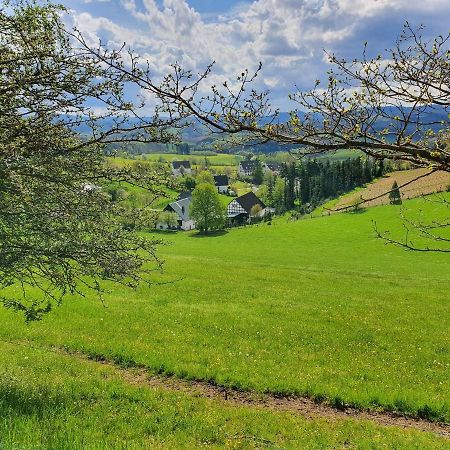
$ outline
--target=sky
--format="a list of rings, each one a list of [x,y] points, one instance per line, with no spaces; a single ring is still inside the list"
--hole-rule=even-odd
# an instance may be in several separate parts
[[[255,85],[259,90],[270,90],[273,105],[287,111],[293,108],[287,98],[289,93],[312,88],[316,79],[324,79],[330,67],[324,52],[334,53],[340,57],[353,59],[361,56],[364,43],[368,42],[369,51],[375,54],[393,46],[406,20],[414,27],[425,25],[424,35],[430,37],[448,33],[450,22],[450,0],[73,0],[59,0],[71,10],[67,22],[75,25],[95,43],[100,37],[110,48],[125,43],[149,61],[155,80],[168,72],[170,64],[177,62],[196,73],[202,72],[209,63],[217,61],[209,84],[216,84],[235,79],[244,69],[255,70],[261,61],[263,69]]]

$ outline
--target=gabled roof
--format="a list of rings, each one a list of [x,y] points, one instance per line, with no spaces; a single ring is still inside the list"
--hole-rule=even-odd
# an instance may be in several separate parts
[[[191,196],[184,198],[171,203],[163,210],[168,211],[172,211],[176,213],[179,217],[181,220],[186,221],[190,220],[189,212],[191,200]]]
[[[257,164],[257,160],[244,160],[239,163],[243,170],[248,171],[254,170]]]
[[[214,175],[214,181],[216,186],[228,186],[229,182],[229,179],[227,175]]]
[[[279,171],[281,167],[280,164],[279,164],[275,162],[269,162],[265,165],[272,171]]]
[[[178,194],[177,201],[185,198],[191,197],[192,193],[193,192],[187,191],[183,191]]]
[[[258,204],[263,210],[266,206],[253,192],[249,192],[235,199],[244,210],[248,213],[250,213],[253,206]]]
[[[172,161],[172,165],[173,169],[179,169],[180,167],[184,167],[185,169],[189,169],[191,168],[190,161]]]

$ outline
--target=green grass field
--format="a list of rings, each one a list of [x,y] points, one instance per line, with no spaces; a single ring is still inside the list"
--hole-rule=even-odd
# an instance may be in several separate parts
[[[0,445],[2,449],[133,449],[163,448],[168,449],[227,448],[233,449],[288,448],[377,448],[446,449],[446,441],[431,434],[376,425],[368,421],[346,420],[307,419],[294,414],[261,410],[243,406],[230,406],[225,402],[194,397],[185,393],[160,389],[151,389],[132,383],[119,371],[107,366],[43,350],[0,343]]]
[[[138,447],[193,448],[205,445],[236,448],[261,448],[266,439],[275,448],[448,448],[448,442],[429,434],[382,427],[359,421],[307,420],[291,414],[232,407],[217,402],[191,398],[184,394],[146,390],[129,384],[107,368],[47,351],[49,347],[62,347],[96,357],[103,356],[130,366],[143,365],[152,372],[188,379],[198,379],[240,389],[284,395],[304,395],[335,406],[347,404],[363,408],[402,412],[432,420],[450,422],[450,370],[449,255],[412,253],[386,244],[374,237],[372,221],[400,236],[399,207],[385,205],[356,214],[345,214],[287,223],[282,220],[208,237],[199,237],[194,233],[163,234],[170,244],[159,250],[166,261],[164,273],[157,276],[157,281],[170,282],[132,291],[116,286],[106,297],[106,307],[94,298],[70,298],[40,323],[26,325],[13,313],[0,309],[0,340],[7,341],[1,353],[2,393],[0,399],[2,446],[81,448],[100,442],[99,447],[120,447],[126,439]],[[436,205],[416,200],[405,202],[412,209],[421,207],[426,214],[443,214]],[[61,445],[68,436],[77,444],[71,447]],[[34,346],[37,350],[17,345],[20,341]]]
[[[162,153],[148,153],[150,154],[141,155],[135,159],[131,159],[119,157],[108,158],[112,163],[121,166],[131,164],[135,161],[163,162],[167,162],[183,160],[189,160],[194,165],[204,165],[206,160],[210,166],[237,166],[242,157],[237,155],[229,154],[214,154],[206,156],[193,154],[186,155]]]

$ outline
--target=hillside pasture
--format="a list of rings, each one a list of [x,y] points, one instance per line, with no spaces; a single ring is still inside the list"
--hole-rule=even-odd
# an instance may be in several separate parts
[[[342,196],[338,201],[333,204],[331,211],[340,210],[352,205],[357,201],[361,199],[365,200],[363,207],[371,207],[380,205],[389,204],[389,193],[395,180],[399,186],[409,183],[408,185],[400,189],[402,200],[418,197],[424,195],[446,191],[450,184],[450,173],[440,171],[431,174],[429,169],[420,168],[416,169],[392,172],[361,189],[358,189],[347,195]]]
[[[163,235],[170,245],[160,248],[160,254],[166,261],[164,273],[154,277],[164,284],[144,285],[134,291],[115,285],[105,297],[105,306],[93,297],[69,299],[41,323],[24,326],[12,312],[1,310],[0,339],[16,342],[25,340],[38,347],[61,347],[100,359],[109,358],[130,366],[138,365],[165,376],[202,380],[231,388],[289,396],[304,396],[339,407],[351,405],[361,408],[395,411],[434,420],[450,422],[450,366],[449,261],[446,255],[413,253],[385,244],[373,235],[372,220],[398,235],[403,232],[397,207],[388,205],[367,210],[364,214],[345,214],[287,223],[278,222],[231,230],[224,234],[202,237],[193,232]],[[409,200],[409,208],[424,208],[429,215],[439,214],[439,205]]]
[[[168,164],[173,161],[177,161],[186,160],[190,161],[192,169],[197,170],[203,170],[206,166],[213,174],[227,174],[233,178],[236,178],[238,165],[242,157],[238,155],[224,154],[214,154],[205,156],[192,154],[188,155],[170,154],[163,153],[159,154],[152,154],[139,155],[133,159],[132,158],[116,157],[108,157],[108,163],[117,167],[125,167],[133,165],[137,162],[143,164],[161,163]]]

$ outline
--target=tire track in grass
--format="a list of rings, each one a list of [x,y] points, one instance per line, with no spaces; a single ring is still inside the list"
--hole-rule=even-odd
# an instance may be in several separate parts
[[[288,412],[300,415],[308,419],[315,419],[322,418],[330,420],[350,419],[371,421],[381,426],[393,426],[402,428],[434,433],[450,440],[450,425],[442,423],[429,421],[419,418],[410,417],[392,412],[382,411],[361,410],[351,406],[343,405],[339,408],[322,403],[318,403],[307,397],[297,397],[279,396],[272,394],[261,394],[254,392],[222,387],[212,382],[184,380],[179,378],[155,375],[143,368],[123,368],[111,361],[105,360],[98,362],[117,368],[122,374],[124,379],[130,384],[152,388],[183,392],[193,396],[205,398],[239,406],[246,406],[261,409],[267,409],[273,412]]]
[[[10,341],[4,340],[10,344],[19,345],[40,350],[47,350],[81,360],[88,361],[92,364],[105,365],[115,370],[125,382],[136,386],[169,391],[179,391],[194,397],[198,397],[222,402],[229,405],[244,406],[275,412],[287,412],[297,414],[308,419],[318,419],[335,420],[350,419],[371,421],[376,424],[433,433],[450,440],[450,424],[429,421],[425,419],[387,411],[365,410],[341,403],[337,406],[316,402],[312,398],[304,397],[276,395],[272,393],[260,393],[221,386],[212,381],[198,380],[188,380],[162,374],[156,374],[143,364],[138,364],[132,360],[123,360],[108,358],[103,355],[88,354],[65,347],[48,346],[35,346],[28,342]]]

